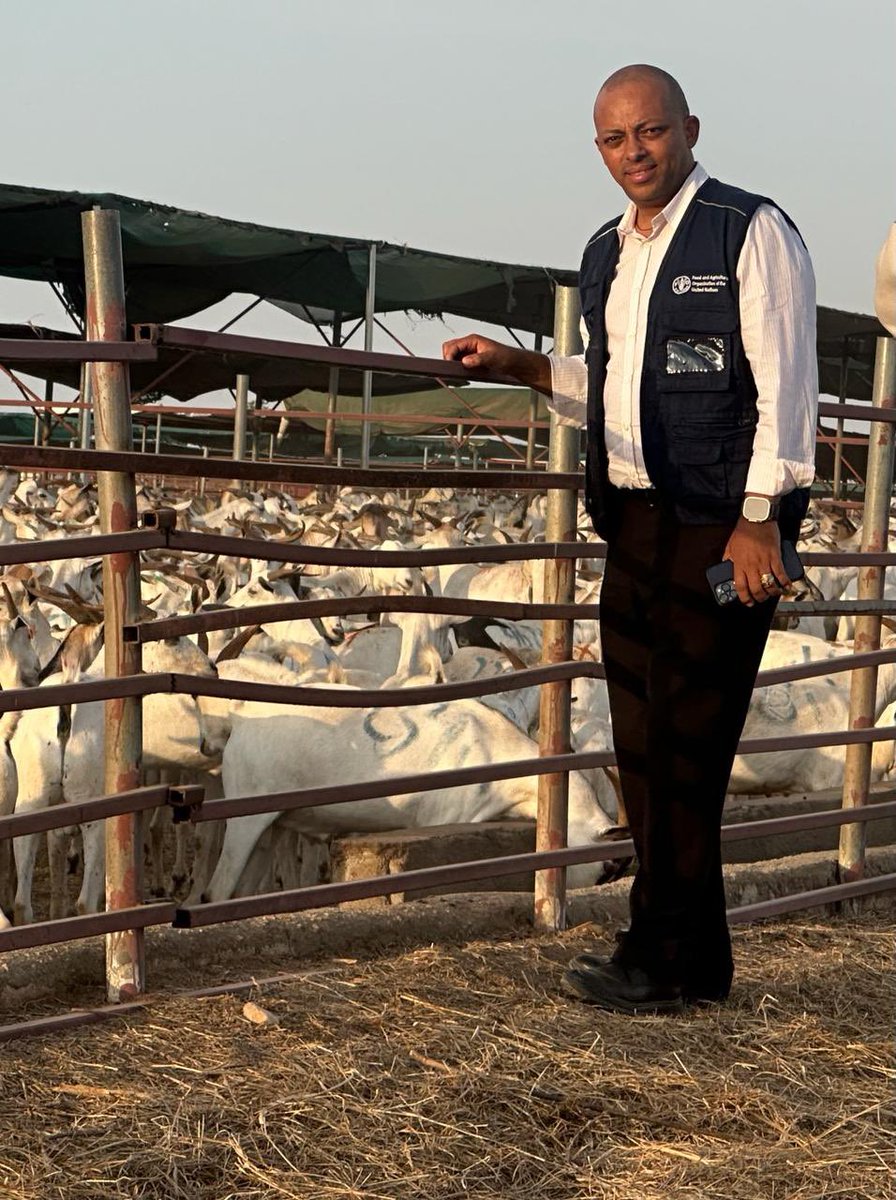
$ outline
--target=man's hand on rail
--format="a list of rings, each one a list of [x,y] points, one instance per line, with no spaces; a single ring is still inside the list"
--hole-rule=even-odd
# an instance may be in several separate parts
[[[443,343],[442,358],[452,361],[460,361],[465,368],[480,370],[484,369],[514,378],[521,384],[550,396],[552,391],[550,362],[547,356],[537,352],[504,345],[475,333]]]

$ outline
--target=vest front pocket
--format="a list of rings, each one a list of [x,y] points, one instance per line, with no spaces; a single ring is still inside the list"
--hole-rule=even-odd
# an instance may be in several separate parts
[[[750,462],[755,430],[751,427],[724,432],[708,423],[701,428],[670,434],[667,441],[668,456],[674,479],[674,490],[677,498],[684,500],[698,500],[721,501],[737,499],[742,495]]]

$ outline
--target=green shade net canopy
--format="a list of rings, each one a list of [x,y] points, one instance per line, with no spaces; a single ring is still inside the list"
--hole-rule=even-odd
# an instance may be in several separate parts
[[[56,284],[74,313],[83,313],[83,259],[80,213],[96,206],[119,211],[122,231],[128,322],[164,324],[187,318],[236,293],[258,296],[298,315],[314,310],[349,321],[364,315],[370,247],[377,245],[375,311],[412,311],[433,317],[447,312],[470,320],[548,336],[552,335],[555,285],[576,285],[575,271],[514,264],[436,253],[396,244],[270,227],[227,219],[109,193],[85,193],[0,185],[0,274]],[[870,401],[875,339],[886,332],[875,318],[830,308],[818,308],[818,346],[821,392]],[[325,388],[324,376],[279,378],[271,365],[267,384],[253,367],[253,390],[274,399],[304,387]],[[197,367],[191,376],[186,367],[170,378],[171,393],[183,399],[221,385],[204,379]],[[346,378],[339,390],[355,391],[359,381]],[[230,376],[241,367],[230,361],[222,373]],[[47,368],[28,372],[46,377]]]
[[[168,323],[197,313],[236,292],[337,311],[348,319],[364,315],[370,241],[268,227],[206,215],[112,194],[68,192],[0,185],[0,273],[20,278],[58,283],[76,312],[83,311],[83,264],[80,213],[95,206],[119,210],[122,233],[129,323]],[[377,241],[376,307],[378,312],[410,310],[432,315],[448,311],[477,320],[535,332],[551,333],[554,283],[574,284],[575,273],[434,253]]]

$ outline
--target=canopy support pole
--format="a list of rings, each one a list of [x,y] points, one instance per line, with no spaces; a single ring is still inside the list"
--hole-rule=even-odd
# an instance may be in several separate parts
[[[534,468],[536,449],[536,432],[534,425],[537,418],[539,394],[533,389],[530,390],[528,415],[529,425],[527,432],[526,467],[530,470]],[[543,335],[539,333],[534,336],[534,351],[541,354],[543,345]]]
[[[236,378],[233,447],[232,458],[237,461],[244,460],[246,455],[246,439],[248,408],[249,374],[238,374]]]
[[[834,456],[832,490],[832,496],[834,500],[842,500],[842,473],[844,422],[843,418],[838,418],[836,429],[836,439],[834,447]],[[849,361],[849,343],[850,339],[846,336],[843,340],[843,347],[841,357],[839,397],[839,404],[845,404]]]
[[[338,409],[339,389],[339,367],[332,367],[329,372],[327,409],[328,417],[325,426],[324,448],[323,455],[325,463],[329,464],[333,462],[336,434],[336,424],[335,415]],[[342,312],[334,312],[331,344],[337,348],[341,345],[342,327]]]
[[[366,294],[364,350],[370,352],[373,348],[373,341],[375,314],[375,299],[377,254],[376,243],[371,243],[369,249],[367,290]],[[363,379],[362,411],[365,417],[369,417],[372,411],[372,397],[373,375],[372,371],[364,371]],[[371,422],[365,419],[362,424],[361,441],[361,468],[369,468],[371,432]]]

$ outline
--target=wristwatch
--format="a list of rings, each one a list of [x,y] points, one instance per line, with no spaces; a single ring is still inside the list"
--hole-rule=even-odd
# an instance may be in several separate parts
[[[779,499],[756,495],[750,495],[745,497],[742,503],[741,512],[744,519],[752,523],[765,523],[777,517],[780,504]]]

